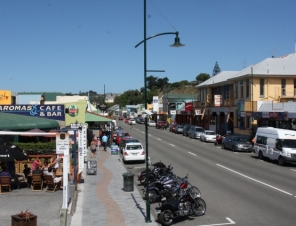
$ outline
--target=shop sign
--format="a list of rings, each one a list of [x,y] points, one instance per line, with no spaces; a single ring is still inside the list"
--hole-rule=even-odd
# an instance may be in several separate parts
[[[214,105],[217,106],[222,106],[223,102],[222,95],[214,95]]]
[[[195,110],[195,115],[202,115],[202,114],[201,110]]]
[[[269,118],[279,118],[279,113],[277,112],[269,112]]]
[[[0,105],[0,112],[7,113],[16,114],[20,115],[38,117],[64,121],[65,119],[65,114],[64,105]]]
[[[192,111],[193,105],[191,102],[189,103],[185,103],[185,111],[190,112]]]
[[[67,133],[56,133],[56,154],[59,155],[69,155],[69,151],[70,143],[69,134]]]
[[[240,112],[240,117],[246,117],[246,112],[242,112],[244,111]]]
[[[170,114],[172,115],[176,115],[176,110],[170,110]]]
[[[12,102],[11,95],[11,91],[7,90],[0,90],[0,105],[9,104],[13,103]]]
[[[262,112],[254,112],[253,114],[254,118],[259,119],[257,118],[262,118]]]
[[[252,112],[246,112],[246,117],[252,117]]]
[[[79,112],[78,107],[74,105],[70,105],[68,109],[68,112],[69,116],[74,117],[76,117],[77,116]]]
[[[262,118],[269,118],[269,112],[262,112]]]

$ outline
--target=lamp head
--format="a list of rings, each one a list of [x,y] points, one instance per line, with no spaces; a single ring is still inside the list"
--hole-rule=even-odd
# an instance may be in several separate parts
[[[180,43],[180,38],[178,37],[178,33],[177,31],[174,44],[170,45],[172,47],[182,47],[186,45]]]

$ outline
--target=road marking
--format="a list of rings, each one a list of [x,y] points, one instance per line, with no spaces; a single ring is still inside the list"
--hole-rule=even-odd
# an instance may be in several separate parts
[[[170,143],[170,145],[175,147],[175,145]]]
[[[235,222],[230,219],[231,218],[226,217],[226,220],[230,221],[226,223],[215,224],[205,225],[198,225],[201,226],[213,226],[224,225],[228,225],[237,224]]]
[[[238,172],[226,167],[219,164],[216,164],[216,165],[221,167],[230,171],[246,178],[254,181],[261,184],[271,188],[279,191],[286,194],[293,196],[294,195],[290,193],[275,187],[268,184],[255,179],[250,177]]]
[[[197,155],[191,152],[187,152],[192,155],[197,156]]]
[[[160,140],[162,139],[158,138],[156,139]]]
[[[296,171],[295,169],[291,169],[292,171]]]

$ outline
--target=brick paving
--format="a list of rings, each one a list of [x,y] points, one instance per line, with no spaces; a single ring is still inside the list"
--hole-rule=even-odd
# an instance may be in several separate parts
[[[98,167],[97,175],[86,175],[86,170],[83,171],[84,183],[78,184],[78,194],[76,210],[70,221],[71,221],[70,226],[91,225],[114,226],[120,226],[124,225],[129,226],[153,225],[157,226],[158,225],[155,221],[152,215],[151,216],[152,223],[147,224],[145,221],[145,208],[146,206],[144,201],[138,190],[135,188],[133,192],[127,192],[123,191],[123,179],[122,174],[126,172],[126,171],[120,159],[119,155],[110,155],[109,151],[105,152],[100,150],[97,155],[97,169]]]

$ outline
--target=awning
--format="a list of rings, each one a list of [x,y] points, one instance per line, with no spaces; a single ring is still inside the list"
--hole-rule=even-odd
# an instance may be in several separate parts
[[[17,131],[35,129],[35,128],[42,129],[54,129],[59,128],[59,123],[56,121],[51,119],[47,119],[45,118],[25,116],[16,114],[2,113],[0,111],[0,130],[6,130]]]
[[[85,115],[85,122],[110,122],[113,120],[108,117],[104,116],[103,116],[93,113],[89,112],[86,112]]]

